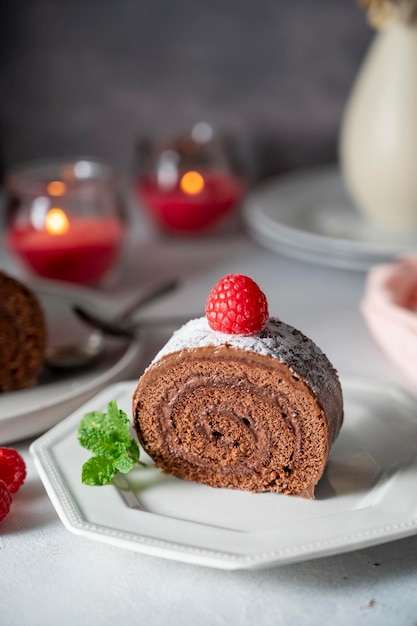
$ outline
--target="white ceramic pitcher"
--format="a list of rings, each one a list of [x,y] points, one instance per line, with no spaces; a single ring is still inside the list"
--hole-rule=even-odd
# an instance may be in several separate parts
[[[340,166],[348,189],[358,209],[370,221],[381,228],[399,232],[417,231],[417,25],[415,21],[406,22],[396,19],[384,30],[376,34],[355,83],[346,107],[340,134]]]

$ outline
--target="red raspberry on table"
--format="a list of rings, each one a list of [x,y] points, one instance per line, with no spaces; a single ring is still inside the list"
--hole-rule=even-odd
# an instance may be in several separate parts
[[[23,483],[26,477],[26,465],[21,455],[13,448],[0,447],[0,480],[4,481],[10,493],[15,493]]]
[[[9,512],[12,500],[11,494],[6,484],[3,480],[0,480],[0,522],[6,517]]]
[[[266,323],[269,316],[267,299],[257,284],[248,276],[237,274],[230,274],[220,279],[210,293],[206,303],[206,315],[209,325],[213,330],[229,334],[253,335],[262,330]]]

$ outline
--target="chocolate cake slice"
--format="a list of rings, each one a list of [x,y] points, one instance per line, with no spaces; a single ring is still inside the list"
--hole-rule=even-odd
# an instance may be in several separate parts
[[[339,432],[343,418],[342,392],[337,373],[328,359],[313,341],[294,328],[276,318],[270,318],[260,331],[251,334],[223,333],[211,328],[207,319],[203,317],[189,322],[176,332],[156,357],[140,379],[133,396],[134,425],[142,446],[164,472],[189,480],[213,486],[248,490],[254,492],[276,492],[314,498],[314,488],[325,470],[331,445]]]
[[[0,271],[0,391],[6,392],[20,389],[34,385],[43,363],[46,343],[46,333],[44,317],[39,301],[33,292],[20,281]]]

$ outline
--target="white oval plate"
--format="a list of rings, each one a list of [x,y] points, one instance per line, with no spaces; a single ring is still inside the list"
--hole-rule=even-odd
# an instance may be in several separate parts
[[[396,234],[391,231],[378,229],[364,220],[361,214],[354,206],[345,189],[338,167],[324,167],[305,171],[298,171],[283,175],[265,183],[248,195],[243,207],[243,216],[249,233],[259,243],[276,252],[299,259],[336,267],[359,270],[365,270],[375,263],[386,261],[397,257],[415,249],[417,242],[417,233]]]
[[[0,394],[0,446],[22,439],[36,436],[50,428],[103,388],[112,382],[133,376],[141,353],[141,342],[137,341],[129,343],[109,339],[105,354],[88,368],[64,372],[52,372],[45,368],[41,373],[38,384],[33,388]],[[103,297],[89,289],[69,286],[51,281],[30,282],[30,286],[38,296],[45,312],[50,345],[61,345],[73,340],[80,340],[91,332],[86,326],[81,323],[71,311],[71,305],[76,303],[96,311],[98,306],[103,314],[111,312]]]
[[[417,401],[401,390],[390,385],[348,379],[342,382],[345,404],[345,422],[335,444],[325,473],[317,488],[315,501],[275,494],[252,494],[247,492],[213,488],[162,475],[148,459],[149,467],[130,473],[122,486],[89,487],[81,484],[81,467],[90,454],[77,443],[77,430],[84,412],[105,409],[109,400],[116,399],[120,408],[131,415],[131,399],[136,382],[130,381],[112,385],[34,443],[30,448],[36,467],[58,515],[69,530],[79,535],[138,552],[179,561],[226,569],[256,569],[296,562],[349,551],[411,535],[417,531]]]

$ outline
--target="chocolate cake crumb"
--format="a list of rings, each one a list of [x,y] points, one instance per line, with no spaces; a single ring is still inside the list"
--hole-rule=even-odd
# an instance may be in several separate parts
[[[226,335],[209,330],[204,318],[190,322],[180,329],[160,352],[141,378],[133,397],[134,424],[142,446],[164,472],[213,486],[248,490],[254,492],[270,491],[313,498],[316,484],[322,475],[328,459],[330,448],[340,429],[343,418],[343,404],[341,386],[336,372],[327,358],[312,341],[290,326],[273,317],[259,335],[247,337]]]
[[[38,300],[33,292],[20,281],[0,271],[0,391],[5,392],[21,389],[34,385],[43,363],[46,341],[46,332],[43,312]]]

